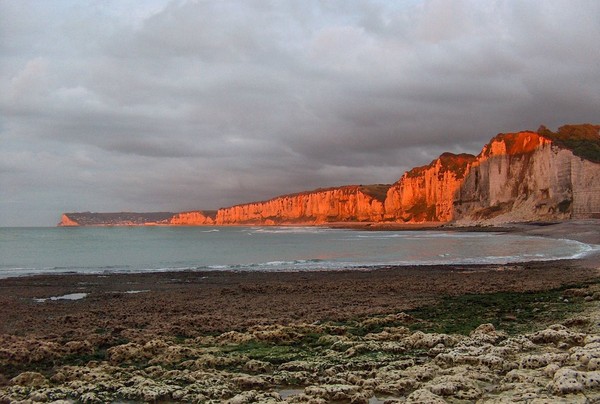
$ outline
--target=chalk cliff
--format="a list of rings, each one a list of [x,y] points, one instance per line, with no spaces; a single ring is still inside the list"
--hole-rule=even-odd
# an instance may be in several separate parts
[[[590,160],[595,156],[589,150],[600,144],[599,126],[587,125],[565,125],[555,134],[542,127],[539,131],[545,135],[529,131],[497,135],[486,145],[478,156],[444,154],[427,166],[414,169],[404,174],[402,178],[390,188],[385,203],[387,220],[412,223],[429,221],[438,222],[456,222],[460,224],[498,224],[507,222],[568,219],[574,217],[591,217],[600,216],[600,164]],[[586,159],[576,155],[577,149],[587,153]],[[576,141],[579,136],[583,143]],[[582,129],[586,135],[581,136]],[[576,143],[577,148],[570,147]]]
[[[415,168],[405,173],[388,191],[385,202],[385,216],[387,220],[407,222],[446,222],[452,219],[454,214],[453,207],[455,195],[463,182],[465,174],[470,164],[475,160],[475,156],[468,154],[457,155],[450,153],[445,153],[426,166]]]
[[[460,224],[495,224],[520,221],[559,220],[575,217],[600,217],[600,126],[587,125],[565,125],[555,133],[541,127],[537,132],[527,131],[497,135],[485,146],[479,155],[445,153],[426,166],[414,168],[406,173],[382,195],[385,186],[379,186],[376,198],[363,187],[350,186],[277,197],[268,201],[245,204],[218,210],[216,224],[268,224],[291,223],[313,224],[340,221],[387,221],[403,223],[417,223],[430,222],[439,223],[456,222]]]
[[[58,224],[58,226],[63,227],[70,227],[79,226],[81,225],[77,221],[72,219],[71,216],[76,215],[75,213],[63,213],[61,217],[61,221]]]
[[[499,135],[486,145],[478,157],[470,166],[454,202],[454,219],[459,223],[481,222],[492,223],[501,223],[518,221],[557,220],[581,217],[594,217],[600,215],[600,164],[578,156],[563,143],[557,142],[552,134],[547,132],[545,137],[533,131]],[[567,132],[579,130],[581,125],[562,126],[559,131]],[[591,128],[596,131],[597,143],[600,143],[599,127]],[[574,140],[575,134],[569,139]]]
[[[407,172],[393,185],[354,185],[323,189],[276,197],[266,201],[248,203],[220,209],[216,212],[200,211],[177,213],[64,213],[60,226],[95,225],[229,225],[241,224],[264,225],[287,224],[319,224],[337,222],[376,222],[421,223],[426,222],[468,224],[496,224],[519,221],[559,220],[573,218],[600,217],[600,125],[566,125],[553,132],[542,126],[537,132],[527,131],[496,135],[477,155],[444,153],[428,165],[415,168]]]
[[[531,132],[520,132],[499,135],[486,145],[473,163],[468,167],[467,174],[457,193],[454,203],[454,219],[464,222],[491,221],[496,222],[565,219],[571,217],[573,197],[572,191],[573,187],[571,164],[578,159],[571,151],[555,147],[550,139]]]
[[[214,225],[215,223],[216,211],[190,211],[188,212],[184,212],[178,213],[174,215],[169,219],[168,224],[173,225],[182,225],[186,226],[199,225]]]
[[[219,209],[216,220],[217,225],[240,224],[319,224],[331,222],[358,221],[382,221],[384,217],[384,201],[389,185],[380,184],[367,186],[357,185],[345,186],[336,188],[320,189],[313,191],[281,196],[262,202],[257,202]]]

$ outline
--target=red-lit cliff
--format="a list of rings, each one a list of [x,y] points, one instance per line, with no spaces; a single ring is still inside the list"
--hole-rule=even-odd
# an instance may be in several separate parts
[[[214,225],[215,221],[216,211],[190,211],[188,212],[183,212],[175,214],[168,220],[168,225],[181,225],[185,226],[200,225]]]
[[[325,189],[277,197],[263,202],[257,202],[219,209],[216,221],[217,225],[238,224],[319,224],[333,222],[365,221],[376,222],[382,221],[384,216],[384,199],[389,185],[379,185],[365,186],[359,185]]]
[[[379,186],[376,198],[362,187],[341,187],[278,197],[264,202],[255,202],[218,210],[216,224],[267,224],[290,223],[308,224],[334,222],[359,221],[410,223],[440,223],[455,222],[465,224],[495,224],[520,221],[559,220],[571,218],[600,216],[600,125],[565,125],[555,133],[541,127],[539,133],[528,131],[497,135],[485,146],[479,155],[445,153],[428,165],[410,170],[388,189],[385,196],[381,195],[385,187]]]
[[[422,223],[497,224],[520,221],[557,220],[573,218],[600,217],[600,125],[566,125],[553,132],[542,126],[537,132],[528,131],[496,135],[477,155],[445,153],[428,165],[407,171],[394,185],[356,185],[323,189],[276,197],[266,201],[247,203],[220,209],[216,213],[199,211],[179,213],[127,214],[98,214],[82,213],[64,214],[60,226],[89,225],[227,225],[244,224],[263,225],[286,224],[319,224],[337,222],[373,222]]]
[[[475,156],[464,154],[457,155],[449,153],[445,153],[426,166],[415,168],[405,173],[388,191],[385,202],[385,216],[387,220],[413,223],[418,222],[446,222],[453,219],[454,213],[453,206],[455,194],[462,184],[470,163],[475,160]]]

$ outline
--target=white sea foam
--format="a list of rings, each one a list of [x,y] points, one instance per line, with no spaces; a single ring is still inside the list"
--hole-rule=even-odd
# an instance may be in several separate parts
[[[478,232],[474,233],[462,232],[445,232],[439,231],[435,232],[421,231],[402,231],[393,233],[379,232],[371,232],[361,233],[354,235],[348,235],[349,238],[366,239],[392,239],[396,238],[407,239],[463,239],[496,237],[503,234],[498,232]]]
[[[317,227],[285,226],[277,227],[260,227],[252,228],[252,233],[275,234],[320,234],[336,230],[332,229],[319,227]]]

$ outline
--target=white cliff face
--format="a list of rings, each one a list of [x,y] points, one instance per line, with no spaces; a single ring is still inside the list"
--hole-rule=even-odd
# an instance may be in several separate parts
[[[455,200],[455,218],[460,224],[485,223],[494,224],[519,221],[556,220],[568,219],[574,216],[588,217],[600,211],[600,198],[597,193],[587,191],[587,189],[600,189],[600,165],[581,159],[568,150],[559,148],[550,140],[531,132],[521,132],[499,136],[486,146],[473,164],[469,167],[468,172]]]
[[[572,214],[574,218],[600,218],[600,164],[595,163],[579,158],[575,157],[570,160],[571,177],[573,198]]]
[[[459,224],[500,224],[509,222],[561,220],[572,218],[600,217],[600,165],[574,155],[570,150],[559,147],[549,139],[531,131],[497,135],[477,156],[444,154],[427,166],[416,168],[404,174],[401,179],[389,189],[385,203],[385,218],[392,221],[410,223],[430,221],[437,222],[455,222]]]

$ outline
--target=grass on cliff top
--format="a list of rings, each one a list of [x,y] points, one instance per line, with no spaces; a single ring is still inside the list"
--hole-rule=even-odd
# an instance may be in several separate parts
[[[374,184],[370,185],[361,185],[361,191],[366,194],[381,202],[384,202],[387,196],[387,192],[391,186],[390,184]]]
[[[548,138],[561,147],[571,150],[574,154],[578,156],[596,163],[600,163],[600,125],[584,124],[578,125],[565,125],[558,128],[557,132],[553,132],[543,125],[537,130],[538,134]]]

